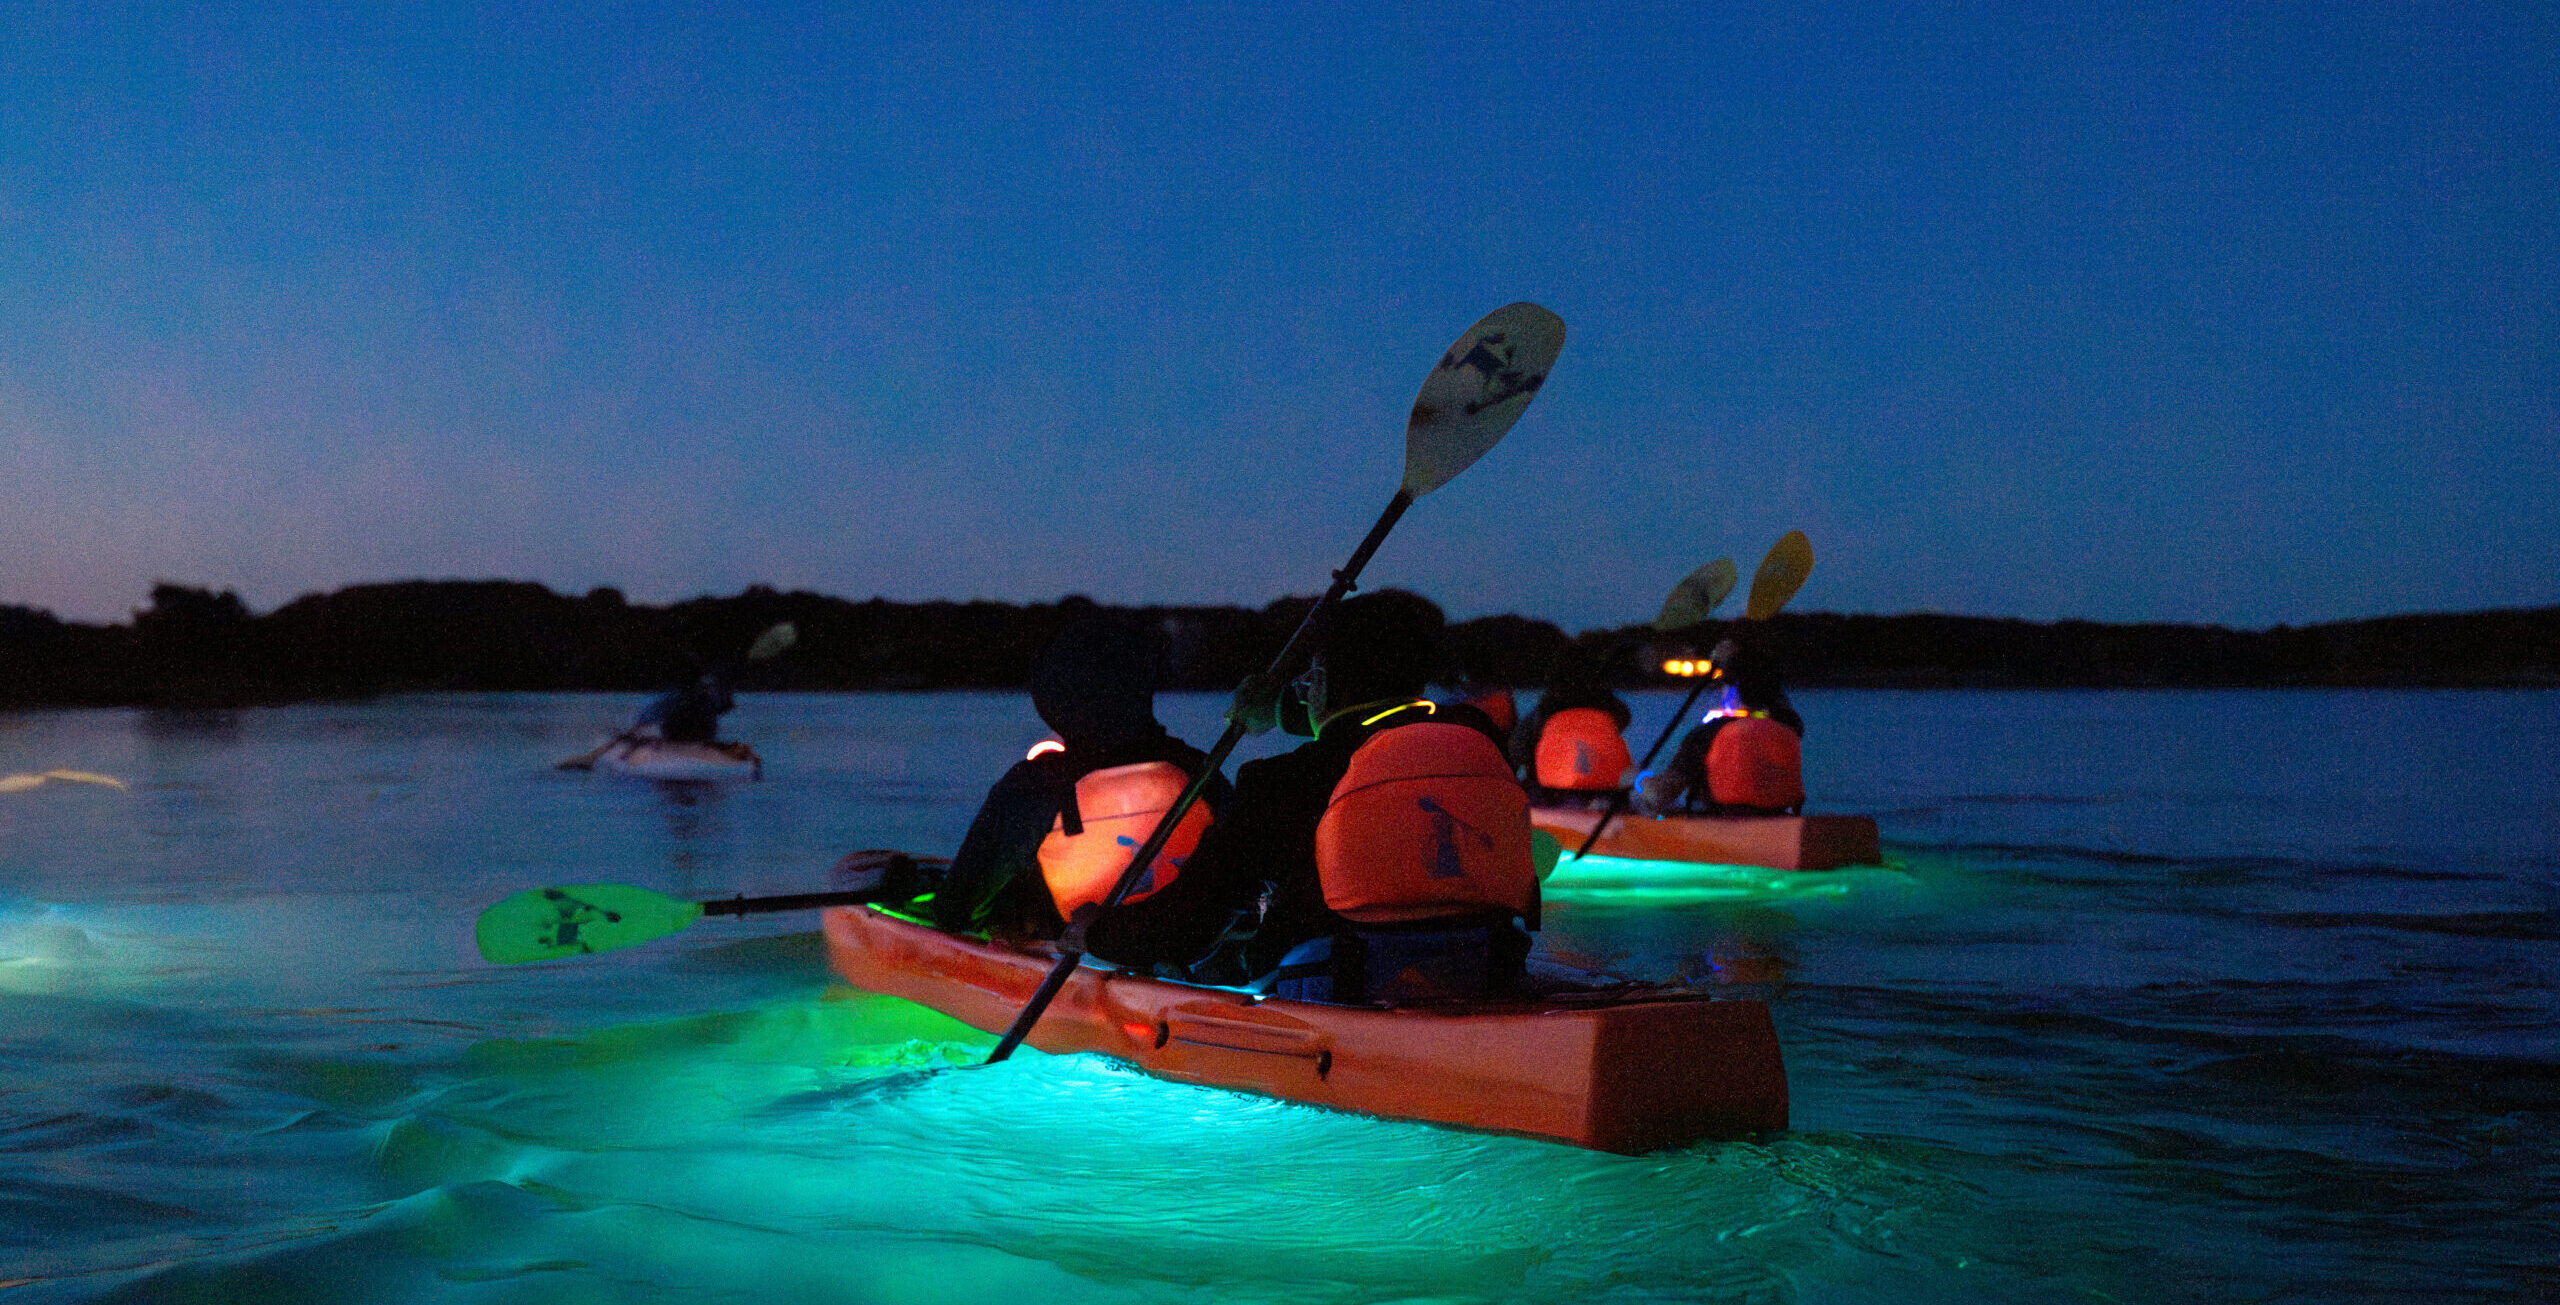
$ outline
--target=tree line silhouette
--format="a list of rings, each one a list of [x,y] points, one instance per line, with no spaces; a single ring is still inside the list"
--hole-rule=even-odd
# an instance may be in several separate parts
[[[1034,657],[1065,621],[1095,604],[1078,596],[1050,603],[856,601],[764,587],[659,606],[634,604],[610,587],[573,597],[527,581],[402,581],[307,595],[265,614],[252,613],[235,593],[162,582],[126,624],[68,623],[41,609],[0,605],[0,706],[229,706],[418,691],[635,691],[661,688],[738,656],[760,631],[785,619],[799,626],[799,645],[778,662],[738,668],[740,687],[768,691],[877,691],[1018,688]],[[1504,614],[1451,625],[1442,680],[1534,688],[1574,659],[1626,687],[1667,684],[1659,662],[1736,633],[1774,654],[1795,686],[1946,688],[2397,686],[2560,686],[2560,608],[2394,617],[2247,632],[2209,625],[2048,622],[1931,615],[1783,614],[1767,623],[1709,622],[1668,640],[1642,625],[1569,634],[1548,622]],[[1130,609],[1163,631],[1170,687],[1225,690],[1271,657],[1312,600],[1295,596],[1263,606],[1153,606]]]

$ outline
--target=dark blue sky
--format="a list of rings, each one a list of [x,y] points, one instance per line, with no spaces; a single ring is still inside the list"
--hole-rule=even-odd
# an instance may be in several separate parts
[[[1459,616],[1514,609],[1576,626],[1643,619],[1692,565],[1806,529],[1821,555],[1806,608],[2265,623],[2560,600],[2560,19],[2549,5],[1271,6],[1058,17],[1049,7],[772,10],[431,5],[243,13],[10,4],[0,35],[0,597],[90,619],[122,614],[156,576],[238,588],[261,609],[310,589],[409,576],[508,576],[664,599],[764,582],[860,595],[1246,602],[1317,587],[1394,488],[1410,396],[1440,349],[1481,312],[1526,297],[1561,312],[1573,332],[1549,387],[1507,444],[1411,515],[1370,575],[1438,595]]]

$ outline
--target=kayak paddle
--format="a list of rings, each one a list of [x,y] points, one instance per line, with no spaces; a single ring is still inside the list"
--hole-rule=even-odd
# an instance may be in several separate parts
[[[1736,586],[1738,577],[1735,565],[1729,557],[1720,557],[1694,570],[1681,580],[1668,595],[1652,625],[1657,632],[1670,632],[1697,624],[1707,619]]]
[[[797,636],[796,624],[786,621],[778,623],[764,631],[754,642],[745,655],[745,660],[751,663],[769,660],[787,651],[796,644]]]
[[[872,898],[861,892],[836,892],[691,901],[627,884],[590,884],[533,889],[515,894],[483,910],[474,926],[477,945],[485,960],[498,964],[513,964],[609,951],[673,935],[704,916],[756,914],[858,904]]]
[[[1743,620],[1767,620],[1784,607],[1807,580],[1814,561],[1808,538],[1800,531],[1790,531],[1774,544],[1756,569]],[[1680,624],[1702,622],[1733,588],[1736,572],[1730,560],[1720,558],[1686,577],[1666,601],[1654,627],[1663,631],[1666,620],[1696,610],[1696,614]],[[1637,767],[1640,774],[1647,769],[1697,700],[1712,677],[1702,677],[1666,724]],[[1609,805],[1573,857],[1577,862],[1589,854],[1610,822],[1623,812],[1631,792],[1614,792]],[[1702,582],[1696,592],[1689,593],[1692,582]],[[1704,606],[1693,608],[1694,600],[1704,598]],[[1711,587],[1720,577],[1722,589]]]
[[[786,621],[766,629],[753,643],[744,658],[749,662],[760,662],[778,656],[792,647],[797,639],[796,624]],[[583,771],[592,769],[594,763],[613,747],[637,739],[638,725],[621,732],[590,752],[558,762],[555,769]]]
[[[1685,576],[1668,595],[1652,625],[1656,631],[1664,633],[1693,626],[1707,619],[1735,587],[1739,573],[1730,558],[1720,557]],[[1679,709],[1675,712],[1637,766],[1639,773],[1650,766],[1679,722],[1684,719],[1708,681],[1703,675]],[[1603,828],[1622,811],[1629,794],[1614,791],[1607,810],[1573,857],[1577,862],[1588,854]]]
[[[1451,346],[1423,382],[1408,419],[1405,470],[1398,489],[1369,532],[1263,673],[1240,684],[1227,714],[1228,725],[1199,772],[1162,816],[1100,905],[1105,912],[1119,905],[1159,854],[1175,828],[1244,736],[1272,728],[1281,680],[1315,628],[1318,616],[1351,589],[1378,547],[1412,503],[1462,473],[1500,441],[1538,393],[1562,347],[1566,323],[1536,303],[1519,302],[1497,310],[1475,324]],[[1059,959],[986,1061],[991,1064],[1006,1060],[1025,1039],[1083,957],[1083,931],[1072,922],[1058,942]]]
[[[1815,561],[1808,538],[1800,531],[1790,531],[1777,540],[1756,570],[1743,619],[1763,622],[1775,616],[1796,594],[1809,575]]]

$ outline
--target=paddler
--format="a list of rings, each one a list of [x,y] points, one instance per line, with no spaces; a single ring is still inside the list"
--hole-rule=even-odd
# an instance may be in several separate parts
[[[1690,731],[1669,763],[1638,778],[1632,802],[1638,811],[1658,815],[1683,810],[1709,814],[1744,815],[1793,814],[1803,803],[1800,742],[1805,725],[1785,694],[1778,665],[1769,655],[1730,638],[1720,641],[1710,654],[1710,674],[1723,685],[1697,726]]]
[[[1515,695],[1509,686],[1488,683],[1471,675],[1462,674],[1450,685],[1458,702],[1483,712],[1494,725],[1506,750],[1511,733],[1518,724],[1519,716]]]
[[[718,718],[736,707],[726,674],[716,667],[704,670],[688,684],[662,695],[644,706],[627,733],[636,735],[654,725],[660,738],[673,742],[710,743],[717,738]]]
[[[1603,806],[1627,783],[1635,766],[1622,734],[1632,720],[1629,706],[1610,688],[1606,657],[1569,649],[1556,667],[1531,714],[1510,737],[1511,758],[1523,777],[1533,800],[1543,806]]]
[[[1500,732],[1482,711],[1462,704],[1436,705],[1424,697],[1445,623],[1439,607],[1410,592],[1386,590],[1347,599],[1328,611],[1313,664],[1295,684],[1305,710],[1278,715],[1313,740],[1291,752],[1239,767],[1232,812],[1221,814],[1174,885],[1154,897],[1099,914],[1083,927],[1092,954],[1125,965],[1185,972],[1216,981],[1256,980],[1280,996],[1314,1000],[1395,1000],[1477,995],[1516,978],[1530,946],[1521,922],[1538,911],[1525,799],[1499,749]]]
[[[1151,630],[1133,618],[1095,611],[1071,621],[1047,646],[1033,669],[1030,688],[1034,709],[1057,737],[1036,745],[992,786],[948,868],[933,872],[891,852],[856,852],[836,867],[836,885],[849,891],[878,887],[884,900],[909,899],[903,911],[951,932],[988,932],[1011,938],[1054,939],[1076,907],[1104,896],[1158,816],[1207,761],[1204,753],[1169,733],[1154,715],[1154,697],[1164,659]],[[1132,895],[1140,900],[1178,876],[1200,834],[1231,801],[1232,791],[1222,778],[1214,779],[1151,875]]]

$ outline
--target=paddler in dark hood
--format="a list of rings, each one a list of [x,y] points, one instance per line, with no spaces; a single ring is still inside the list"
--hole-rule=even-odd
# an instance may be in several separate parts
[[[1163,894],[1098,914],[1087,929],[1090,951],[1101,958],[1142,969],[1168,967],[1220,982],[1269,975],[1283,996],[1352,1001],[1380,995],[1378,983],[1400,973],[1409,958],[1425,970],[1456,960],[1478,983],[1515,976],[1529,946],[1510,909],[1476,910],[1459,919],[1406,918],[1382,944],[1395,955],[1368,967],[1367,989],[1335,987],[1335,967],[1371,957],[1369,929],[1331,909],[1317,833],[1359,751],[1380,736],[1416,728],[1437,731],[1439,755],[1482,758],[1481,774],[1469,779],[1428,764],[1399,803],[1444,818],[1470,811],[1468,785],[1490,785],[1507,792],[1517,819],[1463,832],[1470,865],[1488,849],[1527,863],[1530,836],[1523,799],[1500,751],[1500,730],[1476,707],[1432,704],[1422,693],[1436,668],[1445,618],[1435,604],[1411,592],[1385,590],[1348,599],[1330,610],[1319,637],[1321,650],[1299,685],[1303,710],[1279,712],[1290,732],[1314,737],[1295,751],[1245,764],[1238,769],[1234,809],[1210,827],[1186,870]],[[1296,981],[1284,960],[1322,952]],[[1359,850],[1392,860],[1399,854],[1391,838]],[[1218,953],[1210,968],[1196,968],[1213,949]],[[1425,864],[1428,848],[1409,859]]]
[[[634,721],[631,734],[655,725],[659,736],[669,741],[709,743],[717,739],[718,717],[734,709],[735,701],[725,673],[719,666],[702,671],[691,683],[658,697],[645,706]]]
[[[1700,723],[1685,736],[1676,755],[1658,771],[1639,776],[1632,802],[1639,811],[1657,815],[1682,810],[1711,814],[1777,814],[1800,808],[1803,799],[1799,748],[1805,725],[1785,693],[1777,662],[1763,651],[1729,638],[1719,642],[1710,655],[1711,674],[1721,683],[1721,691],[1712,695]]]
[[[1098,611],[1076,618],[1045,649],[1031,675],[1032,706],[1057,737],[1039,744],[996,781],[947,869],[916,881],[909,912],[945,930],[1051,939],[1063,926],[1062,896],[1093,895],[1090,883],[1112,880],[1156,822],[1146,808],[1199,773],[1206,754],[1169,734],[1154,716],[1153,700],[1163,659],[1154,631],[1134,618]],[[1205,790],[1206,811],[1193,818],[1203,823],[1225,808],[1232,790],[1221,776]],[[862,887],[856,859],[880,854],[857,853],[839,867],[839,880],[849,887]],[[903,896],[902,874],[884,869],[886,896]]]
[[[1629,706],[1609,687],[1619,653],[1571,648],[1561,657],[1531,713],[1509,737],[1510,757],[1535,801],[1550,805],[1599,804],[1620,787],[1625,770],[1631,769],[1622,735],[1633,717]],[[1561,727],[1582,747],[1561,746],[1569,740],[1548,737],[1559,716],[1566,717]]]

